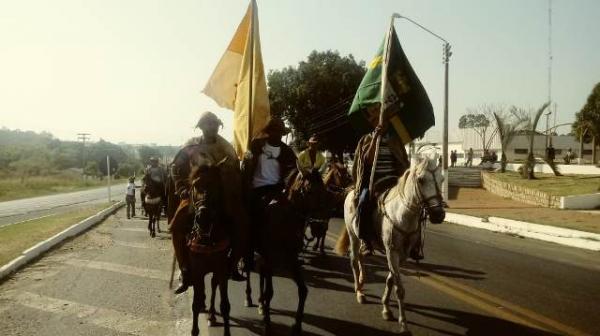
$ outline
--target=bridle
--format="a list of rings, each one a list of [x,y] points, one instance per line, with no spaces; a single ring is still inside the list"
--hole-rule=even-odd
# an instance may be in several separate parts
[[[426,171],[432,175],[433,180],[436,192],[435,194],[429,197],[425,198],[421,190],[420,185],[416,188],[417,192],[417,196],[419,200],[419,204],[423,207],[428,210],[438,207],[443,207],[445,203],[443,199],[442,193],[440,189],[437,181],[435,172],[437,171],[437,167],[433,169],[427,169]],[[435,202],[430,202],[433,200]]]

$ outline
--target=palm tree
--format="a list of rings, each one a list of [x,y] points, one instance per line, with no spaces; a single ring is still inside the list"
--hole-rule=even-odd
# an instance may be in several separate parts
[[[541,116],[546,108],[549,106],[550,102],[547,102],[541,106],[535,114],[535,115],[532,121],[530,116],[528,117],[526,130],[528,131],[529,139],[529,149],[528,156],[522,171],[523,178],[531,179],[535,179],[534,170],[535,162],[534,153],[533,155],[534,140],[536,132],[537,125]]]
[[[526,121],[517,111],[517,108],[513,106],[511,108],[511,112],[512,118],[510,115],[508,116],[501,112],[493,112],[493,116],[496,122],[501,144],[501,172],[504,173],[506,169],[507,159],[506,150],[514,138],[514,137],[521,128]]]

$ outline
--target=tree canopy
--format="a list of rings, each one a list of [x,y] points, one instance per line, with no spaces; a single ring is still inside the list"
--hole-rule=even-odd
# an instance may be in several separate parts
[[[294,134],[299,141],[306,140],[315,132],[321,137],[321,147],[338,153],[344,150],[353,150],[357,140],[357,136],[348,122],[346,115],[351,102],[365,72],[365,62],[357,62],[352,55],[342,56],[336,51],[327,51],[321,52],[313,51],[308,57],[306,61],[300,61],[297,67],[287,67],[280,70],[273,70],[268,75],[269,96],[272,114],[286,119],[292,126]]]
[[[583,132],[585,142],[590,142],[593,137],[600,138],[600,82],[597,83],[588,97],[586,103],[580,111],[576,113],[575,121],[572,126],[573,132],[579,137]]]

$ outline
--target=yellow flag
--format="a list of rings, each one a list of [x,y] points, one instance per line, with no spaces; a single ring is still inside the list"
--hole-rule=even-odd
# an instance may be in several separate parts
[[[234,148],[241,159],[248,148],[250,141],[260,133],[270,118],[270,108],[260,45],[258,18],[255,0],[252,0],[245,15],[227,49],[215,69],[202,92],[213,99],[220,106],[234,111]]]

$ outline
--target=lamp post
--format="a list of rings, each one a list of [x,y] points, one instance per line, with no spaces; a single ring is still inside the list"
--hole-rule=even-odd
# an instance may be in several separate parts
[[[413,20],[405,16],[395,13],[394,13],[392,18],[403,18],[417,26],[440,40],[444,42],[443,47],[443,61],[445,66],[444,83],[444,110],[443,133],[442,156],[443,173],[444,175],[443,195],[444,199],[448,200],[448,86],[449,64],[450,56],[452,55],[451,46],[447,40]]]

